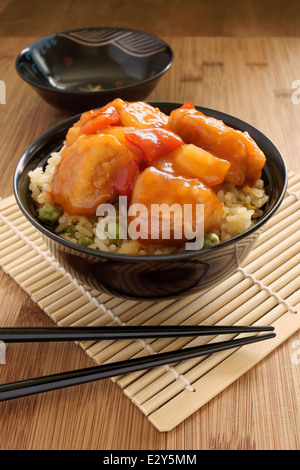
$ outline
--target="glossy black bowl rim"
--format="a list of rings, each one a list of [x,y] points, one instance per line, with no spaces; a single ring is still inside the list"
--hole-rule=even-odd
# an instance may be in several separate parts
[[[223,241],[213,246],[196,250],[190,250],[178,253],[149,255],[134,255],[106,252],[77,245],[60,237],[46,228],[31,216],[25,208],[20,200],[18,188],[18,180],[19,170],[22,166],[22,162],[31,151],[33,147],[46,140],[49,135],[54,134],[61,128],[71,125],[78,120],[82,113],[73,116],[55,125],[42,134],[29,145],[20,158],[15,169],[13,180],[13,186],[15,198],[20,209],[25,216],[38,230],[49,238],[66,247],[74,251],[88,255],[113,261],[128,261],[132,262],[147,261],[175,261],[192,258],[196,256],[213,252],[215,253],[228,245],[233,245],[260,229],[271,217],[278,209],[284,199],[288,183],[288,177],[286,164],[279,150],[269,138],[255,127],[240,119],[227,113],[210,108],[194,105],[205,114],[209,116],[209,113],[218,113],[221,120],[228,118],[235,121],[237,125],[242,125],[247,126],[248,130],[252,130],[256,132],[276,150],[281,159],[281,161],[284,171],[284,184],[280,195],[276,203],[272,209],[259,220],[256,224],[240,234],[228,240]],[[151,105],[159,108],[160,105],[171,105],[179,108],[184,103],[168,102],[147,102]]]
[[[168,64],[158,73],[144,80],[142,80],[130,85],[121,86],[117,88],[107,88],[107,89],[94,92],[84,91],[71,91],[67,89],[61,89],[41,84],[37,81],[34,81],[29,79],[23,75],[20,69],[20,63],[25,53],[26,53],[36,44],[45,39],[54,35],[65,34],[83,30],[80,28],[72,30],[62,31],[51,34],[38,39],[21,50],[16,59],[15,64],[16,69],[20,77],[26,82],[32,86],[44,90],[54,92],[60,94],[66,94],[84,96],[92,95],[95,96],[104,96],[109,93],[121,91],[138,87],[158,79],[168,71],[172,65],[174,60],[174,54],[172,48],[162,39],[157,36],[150,33],[139,30],[127,28],[110,27],[116,31],[133,32],[140,33],[154,38],[163,45],[165,46],[170,56]],[[104,27],[94,27],[84,28],[85,30],[98,29],[104,29],[109,27],[102,26]]]

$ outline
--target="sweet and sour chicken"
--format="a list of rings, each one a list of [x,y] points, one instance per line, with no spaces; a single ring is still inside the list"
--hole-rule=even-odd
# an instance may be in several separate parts
[[[61,207],[64,213],[71,215],[81,215],[94,216],[98,206],[104,203],[114,203],[120,195],[127,197],[129,206],[138,203],[150,208],[151,204],[176,203],[183,207],[186,204],[204,204],[204,228],[205,234],[219,226],[223,207],[215,193],[225,181],[235,185],[254,184],[261,174],[265,161],[265,156],[250,136],[227,126],[221,121],[205,116],[190,103],[171,112],[170,117],[145,102],[126,102],[118,98],[102,108],[83,113],[79,120],[67,132],[65,147],[61,153],[61,160],[54,174],[51,185],[51,198],[53,203]],[[157,238],[148,240],[152,243],[162,243],[162,238],[160,233]]]

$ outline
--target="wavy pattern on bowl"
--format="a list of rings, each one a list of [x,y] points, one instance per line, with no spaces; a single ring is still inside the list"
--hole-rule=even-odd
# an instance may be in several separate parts
[[[67,37],[69,39],[86,46],[97,47],[112,44],[118,48],[131,55],[137,57],[145,57],[154,55],[165,50],[165,45],[161,43],[155,38],[137,31],[122,31],[112,28],[105,28],[101,29],[86,29],[65,33],[60,33],[59,36]]]

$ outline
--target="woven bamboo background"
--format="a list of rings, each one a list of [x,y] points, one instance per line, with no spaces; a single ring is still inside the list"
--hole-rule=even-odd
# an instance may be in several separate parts
[[[171,430],[246,372],[300,328],[300,175],[290,172],[288,191],[280,209],[266,225],[254,249],[237,272],[215,289],[179,300],[156,302],[137,302],[111,297],[86,287],[73,278],[53,259],[38,232],[21,213],[13,196],[0,201],[0,263],[4,271],[16,281],[58,326],[124,325],[199,324],[275,325],[276,338],[267,341],[212,355],[130,374],[112,379],[144,414],[159,431]],[[219,339],[210,337],[163,339],[86,342],[78,343],[97,365],[173,349],[198,345]],[[231,339],[229,335],[221,339]]]

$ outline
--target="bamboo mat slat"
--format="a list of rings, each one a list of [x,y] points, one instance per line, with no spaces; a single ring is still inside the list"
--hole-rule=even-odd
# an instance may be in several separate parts
[[[20,212],[13,195],[0,201],[0,265],[58,326],[139,325],[164,325],[173,324],[192,325],[201,324],[274,325],[277,332],[274,339],[215,354],[112,378],[125,394],[148,418],[158,431],[170,431],[249,370],[300,328],[300,175],[290,172],[288,190],[280,209],[266,225],[255,247],[237,271],[220,285],[201,294],[194,294],[186,298],[158,302],[125,300],[111,297],[83,285],[66,272],[54,259],[37,231]],[[96,364],[102,364],[187,347],[218,341],[217,337],[107,341],[85,341],[77,343]],[[232,339],[234,335],[226,335],[223,339]]]

